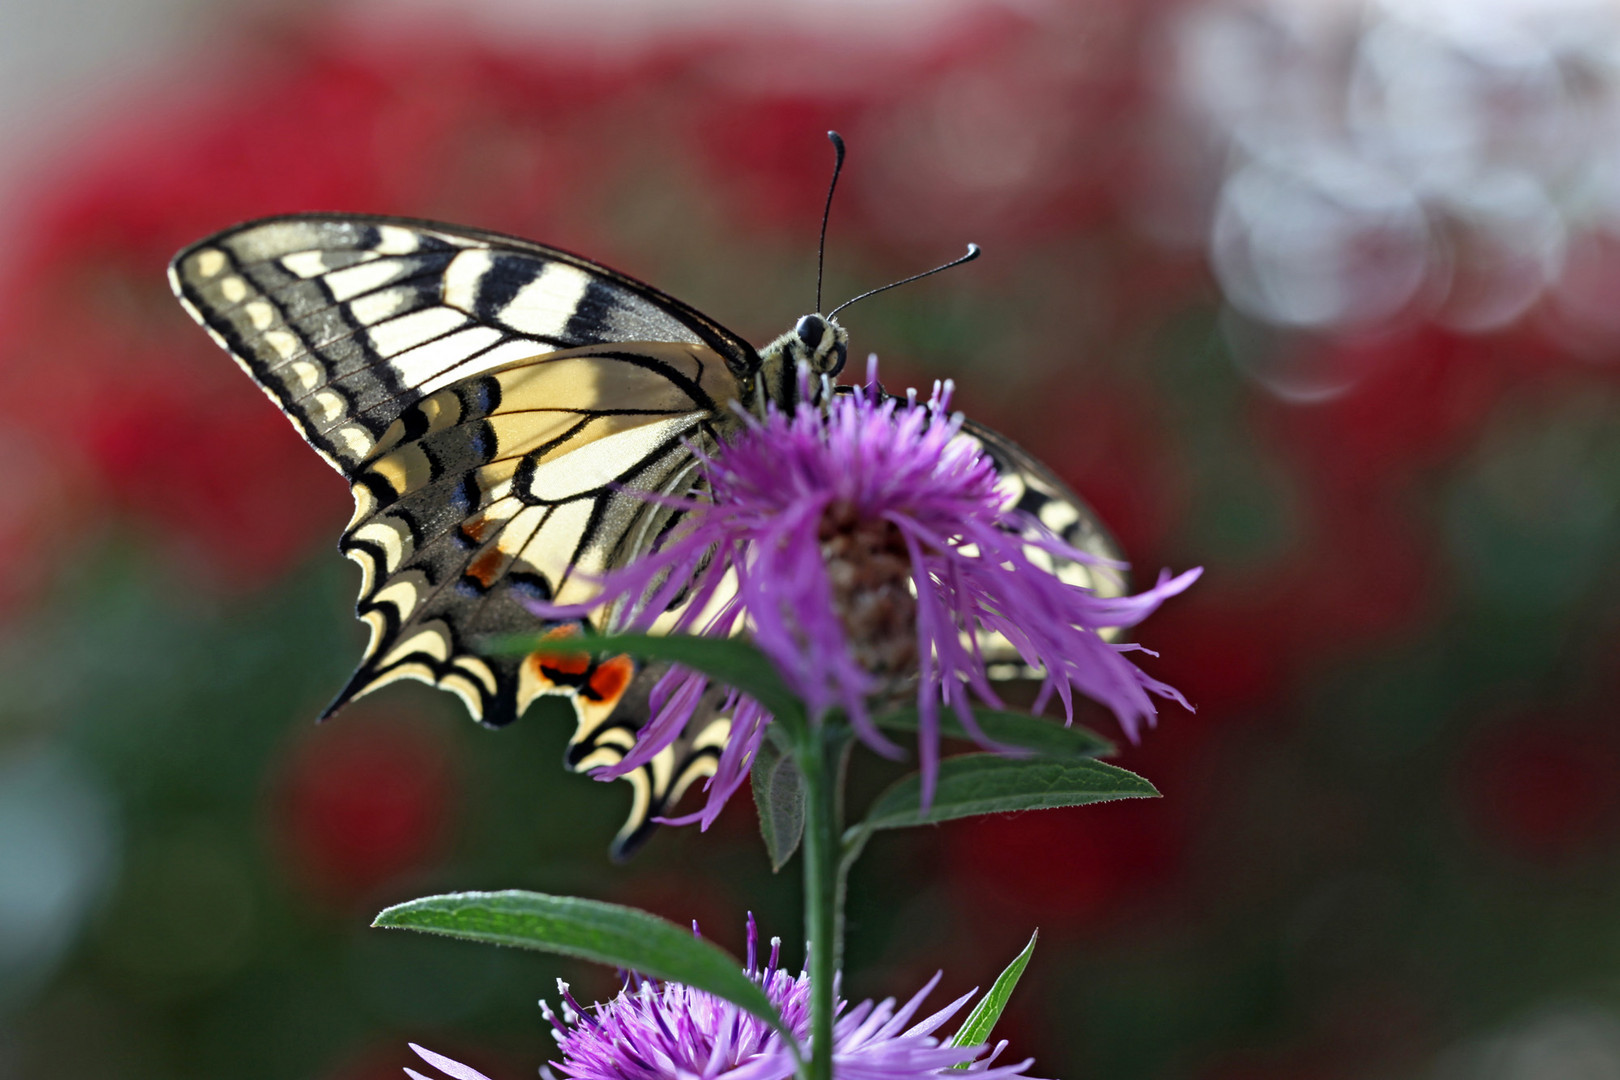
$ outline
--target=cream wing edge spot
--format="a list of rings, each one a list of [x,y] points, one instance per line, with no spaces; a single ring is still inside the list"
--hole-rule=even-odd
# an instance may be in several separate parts
[[[171,289],[184,310],[205,332],[216,345],[225,352],[277,407],[294,426],[298,433],[329,466],[341,473],[347,472],[348,464],[337,459],[316,443],[311,434],[298,416],[286,410],[275,392],[268,384],[261,382],[246,359],[238,355],[227,339],[210,325],[207,318],[184,293],[178,264],[169,266],[168,275]],[[195,254],[199,259],[206,254],[218,255],[223,259],[223,253],[209,250]]]

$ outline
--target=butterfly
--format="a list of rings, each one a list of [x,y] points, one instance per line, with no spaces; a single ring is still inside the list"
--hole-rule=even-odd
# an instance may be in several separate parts
[[[836,376],[847,355],[847,332],[830,315],[806,314],[786,333],[759,350],[706,315],[655,288],[577,255],[497,233],[410,219],[349,215],[296,215],[250,221],[193,244],[174,257],[169,278],[179,301],[286,415],[306,441],[349,483],[356,505],[339,547],[362,570],[357,615],[371,631],[360,665],[324,715],[393,681],[412,678],[451,691],[487,726],[506,726],[542,696],[562,695],[578,717],[566,763],[580,771],[621,761],[646,716],[651,675],[624,656],[597,659],[581,654],[491,655],[479,643],[513,633],[578,634],[579,622],[546,623],[530,612],[525,599],[566,605],[591,598],[596,578],[647,551],[679,518],[671,499],[702,492],[700,458],[744,422],[737,412],[794,406],[801,364],[817,376]],[[1118,563],[1116,547],[1089,508],[1031,455],[987,428],[967,422],[962,430],[990,455],[1009,499],[1078,550]],[[613,844],[620,856],[639,844],[693,783],[711,774],[729,731],[726,717],[709,714],[655,760],[626,776],[634,790],[630,817]],[[1030,549],[1072,583],[1115,596],[1125,589],[1120,578]],[[1005,642],[986,642],[995,675],[1018,674],[1018,656]]]

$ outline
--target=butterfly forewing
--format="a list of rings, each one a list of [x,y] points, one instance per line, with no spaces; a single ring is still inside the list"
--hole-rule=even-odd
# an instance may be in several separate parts
[[[369,454],[384,430],[416,400],[472,375],[542,353],[591,345],[644,341],[679,342],[708,346],[737,378],[746,378],[759,363],[751,346],[692,309],[655,289],[577,256],[509,237],[402,219],[311,216],[254,221],[201,242],[177,255],[170,272],[175,291],[196,317],[290,416],[311,444],[346,476]]]
[[[357,611],[372,633],[361,666],[328,712],[390,681],[415,678],[455,692],[485,724],[508,724],[541,694],[562,694],[573,700],[579,720],[568,758],[577,769],[616,763],[632,743],[641,715],[614,707],[645,684],[625,657],[487,655],[477,645],[493,635],[528,632],[577,633],[580,626],[539,621],[522,601],[576,602],[590,597],[592,575],[626,562],[668,526],[673,512],[639,493],[686,494],[697,475],[692,447],[712,447],[759,362],[752,348],[701,314],[643,284],[566,253],[495,234],[396,219],[296,216],[250,223],[203,241],[177,256],[170,277],[183,303],[284,411],[310,443],[351,482],[357,508],[340,544],[364,574]],[[633,813],[615,846],[632,846],[694,780],[712,771],[726,722],[707,718],[661,756],[627,777],[635,791]]]

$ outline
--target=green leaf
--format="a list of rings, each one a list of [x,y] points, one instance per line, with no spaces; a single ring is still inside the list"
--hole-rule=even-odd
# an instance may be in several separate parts
[[[991,754],[968,754],[941,760],[934,802],[925,812],[920,806],[921,774],[913,773],[896,782],[875,801],[865,821],[845,834],[847,845],[862,831],[908,827],[982,814],[1071,806],[1124,798],[1157,796],[1158,792],[1146,779],[1119,767],[1088,759],[1013,759]]]
[[[639,909],[592,900],[511,890],[498,892],[470,892],[427,897],[388,907],[377,916],[372,926],[415,930],[480,942],[524,948],[569,956],[632,970],[657,979],[678,982],[712,993],[745,1009],[785,1032],[778,1014],[759,986],[742,972],[741,964],[719,947],[698,939],[688,930]]]
[[[759,816],[760,828],[774,872],[786,864],[801,843],[805,823],[805,794],[802,775],[791,753],[781,745],[782,740],[773,736],[776,729],[767,728],[767,736],[761,742],[751,769],[751,785]]]
[[[1109,755],[1115,751],[1115,745],[1106,738],[1078,725],[1066,726],[1058,720],[1022,713],[974,708],[974,719],[989,738],[1004,745],[1022,748],[1044,757],[1089,758]],[[916,731],[919,725],[918,709],[907,707],[875,717],[874,721],[879,727],[903,731]],[[947,708],[941,711],[940,720],[941,734],[946,738],[967,740],[971,738],[953,711]]]
[[[534,635],[508,635],[491,640],[487,647],[499,654],[556,653],[627,654],[638,659],[678,663],[700,672],[755,699],[777,719],[792,723],[802,722],[804,707],[782,680],[766,655],[749,643],[738,639],[679,635],[614,634],[582,637],[544,638]]]
[[[956,1047],[981,1045],[988,1042],[992,1029],[999,1018],[1031,957],[1038,938],[1038,929],[1020,953],[998,977],[988,992],[980,1000],[948,1044]],[[964,1062],[953,1067],[959,1069],[967,1069],[970,1063]]]

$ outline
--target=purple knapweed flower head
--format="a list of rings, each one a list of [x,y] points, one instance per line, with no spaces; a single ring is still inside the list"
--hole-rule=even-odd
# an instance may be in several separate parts
[[[873,357],[866,388],[810,395],[790,414],[771,407],[704,459],[709,497],[672,501],[685,515],[663,544],[633,563],[604,575],[595,601],[570,607],[530,604],[545,618],[576,617],[601,609],[620,631],[646,630],[678,599],[684,613],[670,631],[724,636],[742,631],[762,650],[814,716],[841,707],[865,743],[890,757],[902,753],[871,721],[868,701],[915,681],[924,803],[931,800],[938,759],[940,707],[953,707],[965,729],[992,750],[970,715],[969,696],[1000,708],[977,643],[983,634],[999,634],[1044,678],[1036,710],[1056,694],[1072,720],[1073,691],[1108,705],[1131,738],[1157,715],[1151,694],[1187,704],[1177,691],[1145,674],[1122,654],[1141,647],[1110,643],[1102,633],[1137,623],[1199,576],[1194,569],[1134,596],[1106,597],[1062,580],[1033,553],[1115,570],[1063,541],[1012,502],[982,442],[962,435],[963,417],[950,411],[951,384],[936,385],[928,402],[888,397],[878,388]],[[594,774],[610,780],[644,765],[680,736],[704,696],[706,677],[676,665],[651,694],[652,716],[623,760]],[[731,696],[732,729],[700,812],[673,821],[710,823],[746,776],[771,716],[750,698]]]
[[[561,1060],[550,1063],[554,1074],[574,1080],[792,1080],[798,1063],[793,1047],[763,1020],[722,999],[684,985],[632,978],[613,1000],[582,1008],[561,983],[561,1016],[541,1003],[558,1043]],[[1024,1076],[1030,1060],[1011,1065],[994,1065],[1006,1044],[953,1047],[935,1034],[972,998],[974,991],[921,1020],[913,1020],[940,978],[938,974],[902,1006],[890,999],[851,1006],[837,999],[833,1057],[833,1080],[918,1080],[961,1072],[982,1080],[1007,1080]],[[794,976],[778,966],[780,941],[774,938],[764,968],[758,967],[757,930],[750,916],[746,973],[760,985],[798,1042],[800,1055],[810,1056],[810,981],[807,971]],[[413,1051],[451,1080],[488,1080],[471,1068],[412,1044]],[[411,1069],[404,1070],[415,1080],[434,1080]]]

